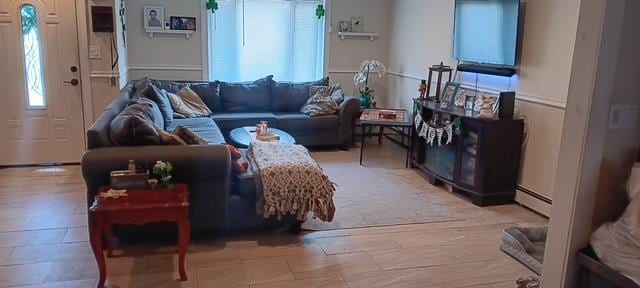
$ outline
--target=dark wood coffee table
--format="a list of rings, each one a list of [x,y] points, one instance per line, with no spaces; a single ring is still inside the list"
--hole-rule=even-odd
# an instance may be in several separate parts
[[[253,141],[251,136],[245,128],[255,130],[255,127],[241,127],[232,130],[229,135],[230,139],[236,147],[240,148],[244,148],[248,147],[251,141]],[[296,142],[294,138],[288,133],[282,130],[275,128],[268,128],[269,132],[280,137],[279,142],[287,144],[295,144]]]
[[[96,196],[92,205],[89,209],[89,221],[90,243],[99,268],[100,276],[97,288],[104,287],[106,276],[106,265],[103,250],[103,231],[107,237],[108,254],[112,255],[113,243],[111,228],[113,224],[127,224],[142,225],[148,223],[166,221],[177,223],[179,231],[179,266],[180,280],[186,281],[185,258],[188,245],[190,239],[191,227],[189,219],[189,192],[186,184],[175,184],[170,188],[166,189],[160,188],[154,190],[148,189],[131,189],[127,191],[128,196],[115,199]],[[107,191],[109,187],[101,187],[101,192]]]

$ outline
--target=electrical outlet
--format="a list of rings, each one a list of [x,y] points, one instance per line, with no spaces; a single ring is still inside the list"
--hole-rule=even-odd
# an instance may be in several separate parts
[[[632,129],[636,127],[637,117],[638,105],[612,105],[610,110],[609,121],[609,129]]]
[[[99,46],[89,46],[89,59],[101,59],[101,47]]]

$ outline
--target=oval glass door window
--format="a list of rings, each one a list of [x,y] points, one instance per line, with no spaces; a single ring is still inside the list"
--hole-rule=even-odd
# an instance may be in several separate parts
[[[42,59],[41,40],[37,11],[36,7],[30,4],[27,4],[21,7],[22,37],[26,86],[28,108],[42,108],[46,107],[44,76]]]

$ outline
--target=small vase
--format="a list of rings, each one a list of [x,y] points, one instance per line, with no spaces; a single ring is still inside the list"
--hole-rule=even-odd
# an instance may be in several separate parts
[[[362,108],[366,109],[371,108],[371,99],[370,97],[360,96],[360,104],[361,108]]]
[[[170,175],[165,177],[164,177],[160,179],[160,183],[163,188],[170,188],[171,186],[171,182],[172,176]]]

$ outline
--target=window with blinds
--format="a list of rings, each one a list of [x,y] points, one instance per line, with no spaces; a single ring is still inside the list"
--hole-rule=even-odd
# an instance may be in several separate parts
[[[209,12],[209,76],[211,80],[234,81],[250,81],[272,74],[277,81],[306,81],[318,79],[323,76],[324,50],[324,17],[317,19],[315,11],[319,4],[324,4],[321,0],[310,1],[296,0],[221,0],[215,14]]]

